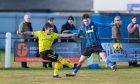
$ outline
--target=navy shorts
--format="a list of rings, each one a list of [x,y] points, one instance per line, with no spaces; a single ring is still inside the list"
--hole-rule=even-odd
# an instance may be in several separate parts
[[[42,52],[41,51],[40,55],[42,59],[47,60],[54,62],[56,62],[58,58],[58,53],[57,55],[54,51],[50,50],[46,50]]]
[[[89,57],[90,57],[92,53],[97,52],[97,53],[102,52],[104,52],[104,50],[101,45],[99,45],[97,46],[87,47],[83,53],[82,55]]]

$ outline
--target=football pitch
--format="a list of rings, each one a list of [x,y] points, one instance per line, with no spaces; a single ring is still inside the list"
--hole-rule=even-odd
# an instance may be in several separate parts
[[[117,68],[120,68],[116,71],[118,72],[114,72],[110,69],[105,67],[105,63],[103,63],[101,64],[102,68],[100,69],[88,69],[85,63],[79,72],[76,77],[65,77],[65,74],[68,73],[72,72],[72,70],[68,68],[61,69],[60,72],[60,76],[63,78],[59,78],[57,79],[52,77],[53,71],[53,69],[47,69],[42,67],[42,63],[40,62],[33,62],[28,63],[28,64],[30,68],[26,69],[20,68],[20,63],[16,62],[13,62],[13,57],[12,60],[12,68],[8,69],[4,69],[4,58],[3,56],[0,62],[0,84],[140,84],[140,67],[131,67],[131,68],[127,66],[129,64],[127,63],[117,63],[119,67]]]
[[[112,72],[112,70],[106,68],[100,69],[92,70],[85,68],[83,68],[81,69],[76,77],[65,77],[65,73],[70,72],[72,71],[69,69],[64,69],[60,71],[60,74],[62,78],[58,78],[58,79],[52,77],[53,71],[52,69],[35,68],[23,69],[19,68],[5,69],[0,68],[0,84],[139,84],[140,82],[140,68],[134,68],[120,67],[120,69],[116,72]]]

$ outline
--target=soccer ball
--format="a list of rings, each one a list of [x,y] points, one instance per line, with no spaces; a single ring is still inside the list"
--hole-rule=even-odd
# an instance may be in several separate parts
[[[122,49],[122,45],[120,43],[116,43],[113,45],[113,49],[118,52],[119,51]]]

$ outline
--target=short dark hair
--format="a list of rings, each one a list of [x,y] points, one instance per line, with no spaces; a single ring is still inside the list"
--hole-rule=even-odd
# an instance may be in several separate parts
[[[131,18],[131,19],[136,18],[138,17],[135,15],[134,14]]]
[[[53,17],[49,17],[48,20],[53,21],[55,19]]]
[[[131,19],[136,18],[138,17],[135,15],[134,14],[131,18]]]
[[[82,19],[86,19],[90,18],[89,14],[83,14],[82,17]]]
[[[74,22],[74,17],[73,16],[69,16],[68,19],[69,20],[73,20]]]
[[[43,27],[42,31],[46,31],[44,30],[52,27],[51,24],[47,23],[43,26]]]

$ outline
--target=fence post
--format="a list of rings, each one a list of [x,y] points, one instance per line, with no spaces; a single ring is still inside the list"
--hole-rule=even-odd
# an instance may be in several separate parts
[[[5,46],[5,68],[11,68],[11,34],[12,33],[8,32],[7,31],[6,36],[5,43],[6,41]]]

